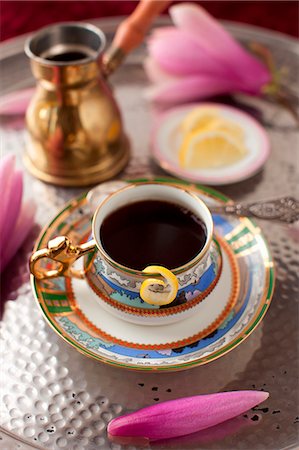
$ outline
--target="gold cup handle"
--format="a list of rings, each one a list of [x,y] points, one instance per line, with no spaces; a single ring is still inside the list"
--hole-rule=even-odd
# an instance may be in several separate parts
[[[88,242],[80,245],[73,245],[69,238],[65,236],[59,236],[49,241],[47,248],[39,250],[33,253],[30,258],[30,271],[38,280],[53,278],[61,276],[68,276],[82,279],[85,274],[83,270],[74,269],[72,266],[75,261],[95,248],[96,244],[94,240]],[[50,259],[58,263],[58,267],[52,270],[40,269],[37,268],[37,262],[45,258]]]

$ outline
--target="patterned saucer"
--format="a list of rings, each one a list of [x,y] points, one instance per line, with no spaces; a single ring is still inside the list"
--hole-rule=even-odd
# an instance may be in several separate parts
[[[73,280],[64,277],[40,281],[31,276],[34,294],[44,316],[55,331],[64,339],[84,354],[109,364],[130,369],[149,370],[180,370],[209,362],[232,350],[250,334],[262,319],[270,303],[274,285],[273,263],[266,243],[258,227],[247,218],[235,218],[214,215],[215,227],[223,257],[223,269],[217,285],[191,317],[175,324],[164,326],[141,326],[129,323],[117,318],[98,303],[96,295],[84,280]],[[68,204],[43,231],[37,242],[35,249],[44,247],[51,238],[63,234],[68,235],[75,243],[84,242],[90,234],[92,211],[92,203],[89,196],[84,195]],[[209,188],[201,186],[189,185],[209,205],[229,201],[223,195]],[[101,184],[97,189],[99,196],[119,187],[120,181]],[[187,185],[184,181],[156,178],[157,181]],[[126,181],[125,183],[147,181],[139,179]]]
[[[205,298],[191,308],[193,313],[189,316],[163,325],[158,323],[144,324],[133,323],[115,315],[114,307],[101,301],[86,280],[72,279],[69,284],[66,293],[70,303],[76,310],[77,314],[83,322],[97,333],[102,339],[128,347],[149,350],[157,350],[175,348],[190,344],[211,334],[228,316],[236,303],[239,294],[240,280],[238,266],[234,255],[230,248],[224,241],[219,240],[223,256],[223,266],[218,280],[215,286]]]

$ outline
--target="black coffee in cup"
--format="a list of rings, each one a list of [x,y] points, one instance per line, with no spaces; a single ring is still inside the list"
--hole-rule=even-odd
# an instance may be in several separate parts
[[[200,218],[186,208],[169,202],[156,200],[145,200],[126,205],[110,213],[104,220],[100,229],[100,237],[104,251],[116,262],[136,270],[142,270],[149,265],[161,265],[167,268],[172,269],[182,266],[192,260],[202,249],[206,243],[207,235],[206,227]]]

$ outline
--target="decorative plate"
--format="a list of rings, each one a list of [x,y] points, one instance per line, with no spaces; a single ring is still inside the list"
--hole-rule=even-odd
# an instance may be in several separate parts
[[[44,316],[55,331],[64,339],[84,354],[109,364],[130,369],[170,371],[184,369],[210,362],[230,351],[245,339],[255,328],[262,319],[270,303],[274,285],[273,263],[266,243],[258,227],[249,218],[238,218],[213,215],[214,221],[223,256],[223,269],[217,285],[191,317],[175,324],[164,326],[139,326],[117,318],[98,303],[96,296],[85,281],[61,277],[54,279],[40,281],[31,276],[34,294]],[[68,235],[75,242],[83,242],[90,235],[94,196],[84,195],[68,204],[42,232],[35,246],[35,250],[44,247],[50,239],[58,235]],[[155,178],[156,181],[190,186],[209,206],[229,200],[221,194],[209,188],[180,181],[163,178]],[[101,184],[94,192],[99,198],[119,187],[120,181]],[[149,179],[127,180],[126,183],[148,181]]]
[[[153,157],[160,166],[166,171],[178,177],[192,182],[209,184],[210,185],[224,185],[241,181],[246,179],[252,176],[260,170],[265,163],[269,155],[270,151],[269,139],[265,131],[259,123],[249,115],[235,108],[226,105],[202,103],[203,104],[190,104],[172,109],[166,113],[161,117],[152,135],[153,135],[151,148]],[[211,107],[219,109],[221,116],[234,122],[242,128],[244,132],[244,140],[248,151],[244,158],[233,164],[224,167],[209,169],[185,169],[179,166],[178,152],[182,141],[182,134],[180,131],[180,124],[184,117],[195,107]]]

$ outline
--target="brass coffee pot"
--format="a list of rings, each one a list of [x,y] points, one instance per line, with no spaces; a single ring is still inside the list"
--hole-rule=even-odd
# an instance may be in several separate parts
[[[102,52],[105,46],[105,36],[102,31],[93,25],[85,23],[71,22],[56,24],[42,29],[27,40],[25,46],[25,52],[30,59],[33,74],[37,81],[37,89],[27,110],[26,119],[29,136],[25,156],[25,164],[32,174],[43,181],[64,186],[87,186],[111,178],[123,169],[129,159],[129,142],[123,129],[120,112],[107,81],[107,76],[116,69],[126,54],[141,42],[154,17],[164,8],[168,1],[153,1],[143,0],[137,7],[131,16],[126,19],[118,29],[111,47],[102,57]]]

